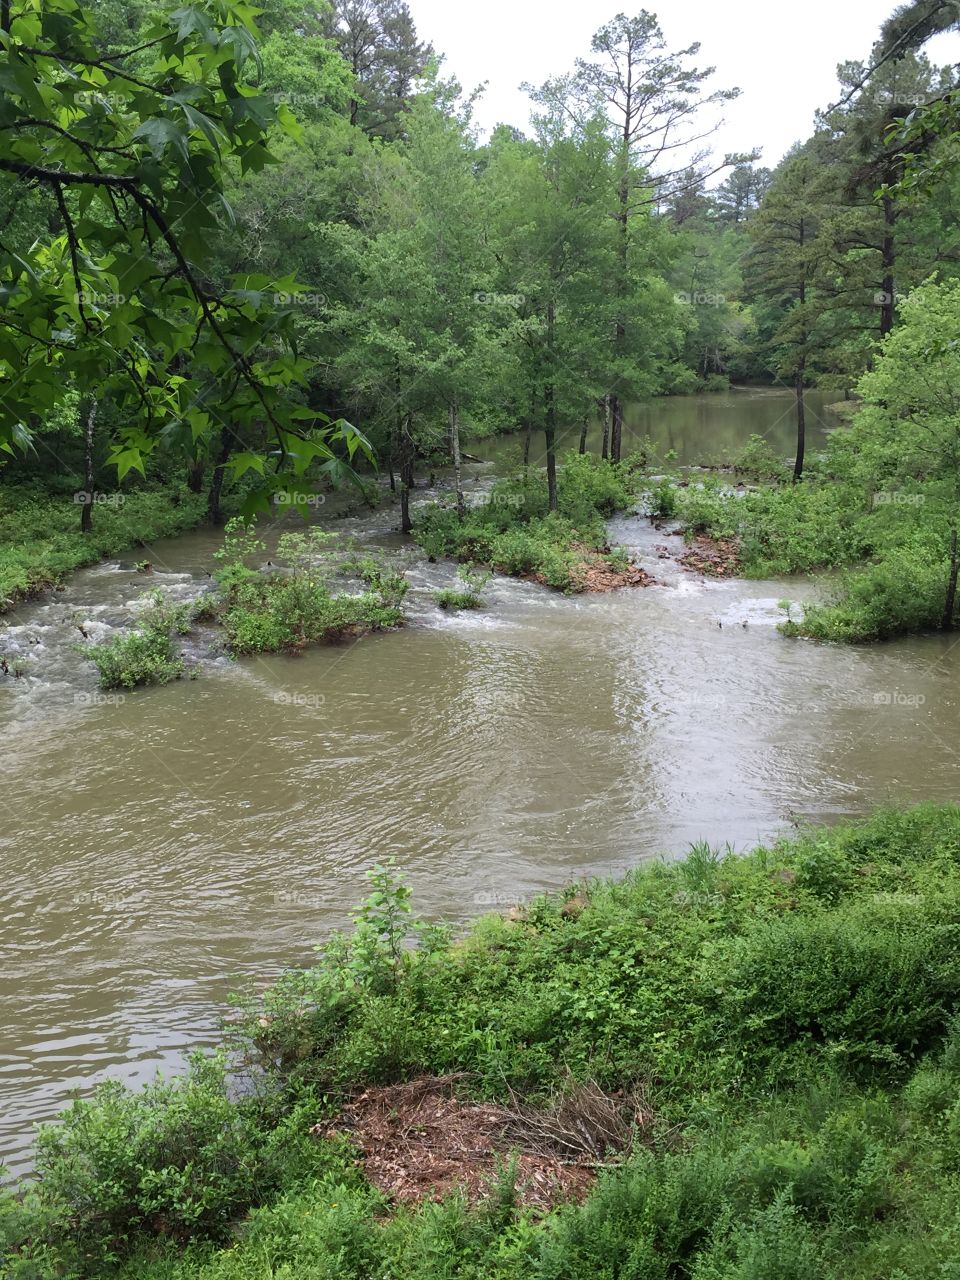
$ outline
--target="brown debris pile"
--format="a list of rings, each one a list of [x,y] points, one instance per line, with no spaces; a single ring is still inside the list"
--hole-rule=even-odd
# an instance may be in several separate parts
[[[616,569],[601,561],[586,568],[583,591],[588,592],[607,592],[625,587],[645,587],[655,584],[655,578],[637,565],[630,565],[623,569]]]
[[[739,575],[742,571],[739,541],[735,538],[723,539],[713,538],[706,535],[698,535],[690,546],[678,557],[680,565],[689,570],[713,577],[729,577]]]
[[[608,1095],[593,1083],[576,1087],[543,1111],[513,1099],[510,1106],[460,1101],[452,1088],[462,1073],[441,1077],[427,1076],[399,1085],[369,1088],[350,1102],[331,1125],[317,1125],[312,1132],[328,1136],[346,1132],[358,1146],[369,1182],[400,1202],[438,1200],[456,1188],[474,1202],[485,1199],[509,1157],[516,1156],[516,1190],[519,1203],[545,1211],[561,1201],[582,1201],[596,1177],[596,1169],[614,1154],[629,1147],[636,1132],[650,1124],[649,1114],[634,1099]]]
[[[621,567],[615,567],[604,557],[610,553],[610,546],[595,549],[574,541],[570,547],[580,554],[584,561],[579,590],[588,593],[599,593],[611,591],[626,587],[643,587],[654,585],[656,581],[651,575],[637,565],[628,562]]]

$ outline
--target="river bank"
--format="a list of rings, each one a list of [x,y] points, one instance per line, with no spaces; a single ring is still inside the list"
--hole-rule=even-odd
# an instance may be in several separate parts
[[[952,1189],[960,1048],[955,998],[960,974],[960,809],[928,807],[800,834],[742,857],[700,844],[679,864],[634,869],[622,881],[592,880],[482,920],[457,941],[440,925],[417,926],[406,891],[388,868],[378,868],[351,933],[327,942],[314,969],[287,972],[273,988],[242,1002],[224,1043],[260,1084],[239,1096],[226,1091],[223,1062],[196,1060],[186,1079],[133,1094],[107,1086],[40,1139],[40,1183],[0,1212],[0,1246],[12,1279],[122,1275],[144,1280],[250,1280],[265,1274],[438,1278],[457,1275],[577,1280],[621,1274],[625,1255],[646,1275],[790,1276],[800,1280],[897,1274],[917,1280],[948,1274],[959,1223]]]

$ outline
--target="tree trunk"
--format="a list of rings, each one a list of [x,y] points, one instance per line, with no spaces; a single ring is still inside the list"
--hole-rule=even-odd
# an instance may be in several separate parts
[[[551,382],[544,387],[545,414],[545,435],[546,467],[548,487],[548,505],[550,512],[558,509],[555,442],[556,436],[556,421],[555,388]]]
[[[621,458],[623,413],[623,402],[617,394],[611,397],[611,416],[610,461],[619,462]]]
[[[459,421],[458,407],[455,401],[451,401],[448,406],[448,416],[451,454],[453,463],[456,494],[457,512],[458,518],[461,523],[465,520],[466,509],[462,481],[462,460],[460,444]]]
[[[603,398],[602,403],[603,425],[602,430],[601,453],[601,458],[605,460],[609,458],[610,427],[611,415],[611,398],[608,392]]]
[[[556,441],[556,405],[555,386],[552,380],[554,361],[555,331],[555,311],[554,304],[551,300],[547,307],[547,348],[551,378],[544,387],[545,419],[545,442],[548,489],[548,509],[555,512],[558,506],[557,493],[555,439]]]
[[[587,437],[589,420],[588,414],[585,413],[582,420],[578,451],[580,455],[584,455],[586,452]]]
[[[884,197],[882,202],[884,218],[884,233],[881,245],[881,260],[882,270],[880,320],[880,337],[884,337],[892,331],[895,318],[895,281],[894,272],[896,257],[894,230],[897,218],[897,211],[893,201],[888,197]]]
[[[399,453],[401,523],[401,533],[408,534],[413,530],[410,515],[409,495],[414,485],[414,453],[410,415],[405,414],[400,431]]]
[[[531,390],[530,397],[529,413],[526,422],[523,456],[523,466],[526,468],[529,464],[530,450],[533,430],[536,413],[535,394]]]
[[[957,527],[955,526],[951,529],[950,550],[950,569],[945,606],[941,625],[944,630],[952,630],[954,625],[954,618],[958,579],[958,569],[960,565],[958,558],[958,536]]]
[[[218,451],[212,475],[210,488],[208,496],[208,520],[215,525],[220,525],[224,522],[221,507],[222,490],[226,465],[231,452],[233,439],[232,434],[228,428],[224,427],[221,431]]]
[[[92,528],[92,510],[94,498],[94,434],[98,405],[96,399],[90,398],[84,430],[84,490],[81,510],[80,529],[81,533],[90,533]]]
[[[795,464],[793,474],[793,482],[797,483],[801,479],[803,471],[805,446],[805,413],[804,390],[804,374],[805,362],[802,358],[797,372],[795,388],[796,393],[797,429],[797,442]]]
[[[203,458],[198,458],[191,461],[188,469],[187,478],[187,486],[189,491],[195,494],[199,494],[203,491],[203,487],[205,470],[205,462]]]
[[[629,268],[630,145],[632,81],[628,79],[624,123],[622,136],[620,162],[622,167],[618,189],[617,228],[617,252],[618,264],[616,286],[616,294],[618,309],[615,322],[614,345],[614,355],[618,365],[625,353],[626,339],[625,307]],[[610,459],[615,463],[621,459],[623,407],[619,387],[615,387],[611,400],[611,414]]]

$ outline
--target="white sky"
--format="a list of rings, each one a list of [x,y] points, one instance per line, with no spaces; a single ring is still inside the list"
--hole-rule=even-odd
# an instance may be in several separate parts
[[[792,144],[809,136],[815,110],[837,100],[836,64],[847,59],[867,59],[880,25],[900,0],[808,0],[801,6],[777,0],[646,0],[646,7],[657,14],[670,48],[684,48],[699,40],[698,66],[717,66],[711,83],[714,88],[740,86],[742,95],[724,108],[725,124],[710,144],[717,155],[763,148],[762,162],[772,168]],[[420,35],[446,56],[443,68],[470,89],[487,80],[488,87],[477,108],[477,121],[487,130],[500,121],[527,128],[529,102],[518,86],[522,80],[537,83],[571,67],[576,56],[589,56],[590,36],[619,10],[634,14],[645,4],[616,0],[594,7],[572,0],[485,0],[480,5],[459,0],[408,0]],[[960,33],[947,33],[928,43],[927,52],[936,63],[960,62]]]

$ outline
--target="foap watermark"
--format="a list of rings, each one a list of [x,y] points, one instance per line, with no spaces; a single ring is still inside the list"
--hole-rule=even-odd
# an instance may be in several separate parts
[[[676,705],[685,707],[698,708],[721,709],[726,707],[727,699],[722,695],[708,694],[684,691],[677,694],[675,698]]]
[[[124,305],[129,299],[127,295],[119,293],[85,291],[74,294],[74,302],[79,306],[101,309]]]
[[[710,306],[717,307],[726,305],[727,300],[725,295],[717,293],[702,291],[696,291],[690,292],[682,291],[674,294],[674,300],[678,305],[701,306]]]
[[[307,309],[319,310],[327,307],[327,298],[325,294],[312,292],[290,292],[280,291],[273,294],[273,302],[274,306],[297,307]]]
[[[906,493],[895,491],[881,491],[873,494],[872,505],[876,507],[882,506],[917,507],[923,505],[926,500],[925,495]]]
[[[301,890],[279,890],[273,893],[273,903],[278,906],[286,906],[320,908],[324,906],[327,900],[322,895]]]
[[[881,307],[895,305],[898,299],[895,293],[880,290],[873,293],[873,306]]]
[[[128,896],[116,890],[94,890],[74,894],[71,900],[74,906],[96,906],[116,910],[122,909],[128,905],[130,901]]]
[[[74,704],[80,706],[120,706],[126,701],[126,695],[115,693],[105,693],[98,691],[81,691],[74,694],[73,699]]]
[[[118,508],[123,506],[126,500],[125,495],[118,493],[104,493],[96,491],[79,490],[73,494],[73,502],[77,505],[89,505],[106,506]]]
[[[478,906],[501,907],[521,907],[531,900],[523,895],[509,894],[493,890],[480,890],[473,895],[473,903]]]
[[[516,493],[509,493],[491,492],[483,497],[477,505],[515,510],[522,508],[524,501],[523,495]]]
[[[325,696],[321,694],[297,692],[293,693],[282,691],[274,695],[273,700],[276,705],[299,707],[310,709],[321,709],[325,704]]]
[[[325,504],[325,494],[312,494],[283,491],[279,491],[274,496],[274,503],[278,506],[304,506],[317,509]]]
[[[473,300],[476,304],[485,305],[512,307],[521,307],[525,301],[525,295],[518,293],[511,294],[482,291],[478,291],[473,294]]]
[[[874,706],[920,708],[926,703],[926,696],[921,693],[909,693],[896,689],[875,691],[872,696],[872,702]]]
[[[324,95],[282,91],[269,95],[275,106],[287,106],[294,110],[301,109],[319,109],[329,106],[329,98],[325,98]]]

